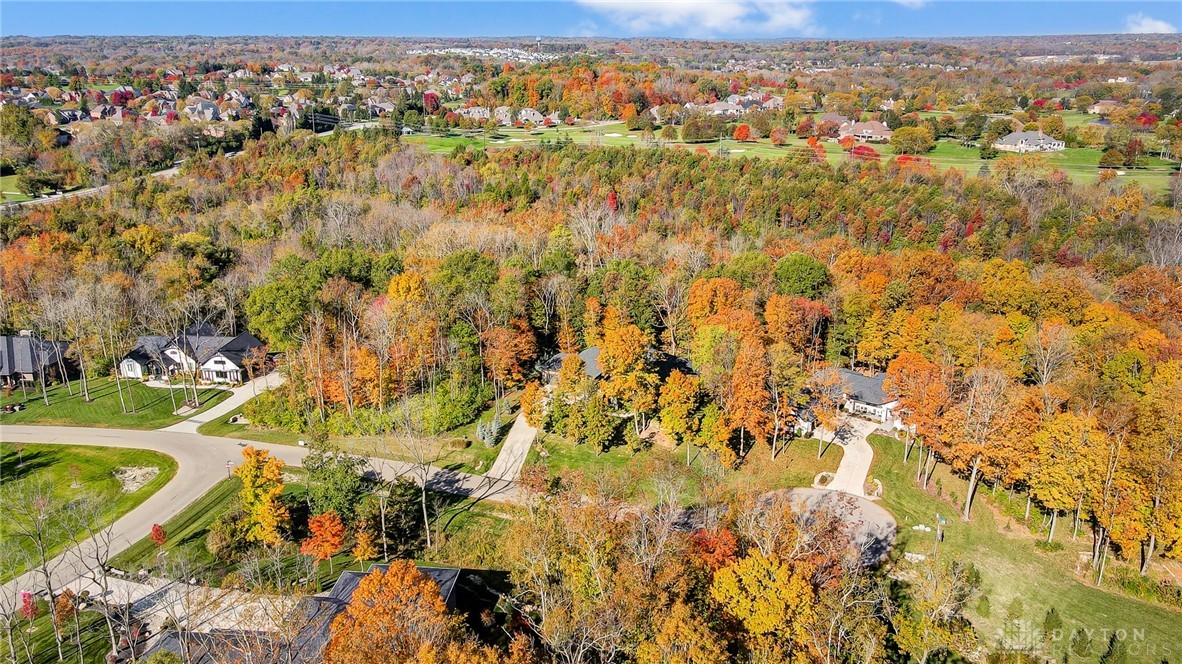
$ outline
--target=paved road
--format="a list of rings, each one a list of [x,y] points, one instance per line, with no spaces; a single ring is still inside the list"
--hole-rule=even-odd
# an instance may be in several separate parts
[[[867,436],[879,428],[879,424],[855,418],[848,418],[839,435],[837,441],[843,448],[843,456],[833,479],[826,488],[859,497],[866,497],[864,489],[873,459],[873,450],[867,441]],[[832,432],[819,428],[817,434],[823,440],[832,440]]]
[[[27,201],[11,202],[5,205],[29,207],[55,203],[62,200],[93,195],[103,193],[112,188],[113,184],[87,188],[39,198],[34,198]],[[174,177],[178,172],[177,166],[152,173],[147,177],[160,178],[164,179]]]
[[[506,437],[496,460],[486,476],[498,478],[508,481],[515,481],[527,457],[533,442],[536,438],[538,430],[527,423],[523,414],[519,413]]]
[[[241,459],[242,448],[249,444],[268,451],[289,465],[298,466],[309,452],[307,448],[268,444],[195,434],[160,430],[150,431],[52,426],[6,426],[0,427],[0,442],[12,442],[89,445],[153,450],[171,456],[178,462],[177,472],[173,480],[111,526],[112,554],[121,551],[149,534],[153,523],[163,523],[177,514],[227,476],[227,461],[236,465]],[[511,482],[436,468],[431,468],[426,474],[426,484],[432,490],[486,500],[513,502],[517,500],[517,487]],[[369,458],[370,466],[385,478],[406,477],[420,483],[423,475],[411,464],[385,459]],[[75,561],[79,552],[68,552],[55,558],[53,575],[57,583],[70,582],[82,575]],[[3,587],[5,593],[42,587],[40,581],[28,573]],[[82,544],[82,553],[94,549],[94,541]]]
[[[255,379],[231,390],[232,394],[223,401],[212,407],[187,419],[163,429],[160,431],[179,433],[198,433],[198,428],[202,425],[217,419],[231,412],[262,392],[277,388],[285,382],[285,377],[279,371],[273,371],[268,374]]]

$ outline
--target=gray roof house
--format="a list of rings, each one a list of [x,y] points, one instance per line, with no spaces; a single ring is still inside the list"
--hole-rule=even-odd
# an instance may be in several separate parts
[[[1037,130],[1012,133],[996,141],[993,146],[1001,151],[1025,153],[1026,152],[1040,152],[1059,151],[1065,149],[1065,142],[1050,137]]]
[[[285,661],[306,664],[323,661],[323,654],[331,635],[330,631],[333,620],[348,607],[362,579],[375,570],[385,570],[389,565],[374,564],[367,572],[346,571],[342,573],[330,592],[302,599],[294,607],[287,622],[296,632],[282,637],[259,631],[221,629],[185,635],[191,660],[195,664],[234,664],[263,661]],[[482,597],[488,594],[478,580],[466,579],[462,569],[416,566],[419,571],[436,582],[448,609],[466,612],[475,608],[490,608],[496,597]],[[167,630],[158,637],[148,654],[165,651],[179,655],[183,652],[179,633]],[[457,599],[460,594],[466,595],[462,602]]]
[[[879,373],[869,376],[847,369],[838,369],[839,373],[845,386],[845,410],[857,415],[885,423],[892,423],[895,419],[895,411],[899,403],[885,392],[884,385],[886,373]]]
[[[247,365],[250,358],[264,352],[265,344],[249,333],[243,333],[236,336],[217,335],[207,324],[187,329],[173,337],[154,335],[138,337],[136,346],[120,360],[119,369],[121,376],[131,379],[142,379],[154,376],[167,376],[181,370],[198,372],[201,379],[216,383],[241,383],[248,377]]]
[[[17,335],[0,335],[0,384],[13,385],[21,381],[36,381],[44,372],[47,378],[57,378],[58,368],[64,359],[69,346],[68,342],[39,339],[27,331]]]

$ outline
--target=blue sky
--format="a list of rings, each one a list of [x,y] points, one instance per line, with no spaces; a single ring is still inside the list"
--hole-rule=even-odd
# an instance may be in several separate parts
[[[728,0],[567,0],[435,2],[398,1],[320,2],[298,0],[247,2],[129,0],[124,2],[16,1],[0,1],[0,35],[213,35],[478,36],[648,36],[734,38],[815,37],[834,38],[929,37],[992,35],[1139,32],[1177,32],[1182,26],[1182,2],[1125,0],[979,1],[965,0]]]

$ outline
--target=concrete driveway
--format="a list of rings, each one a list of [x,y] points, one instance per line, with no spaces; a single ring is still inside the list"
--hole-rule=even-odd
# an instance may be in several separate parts
[[[277,371],[272,372],[230,390],[232,394],[222,402],[194,416],[173,425],[161,429],[161,431],[180,433],[197,433],[200,426],[217,419],[240,407],[246,402],[261,393],[278,387],[286,382],[284,375]]]
[[[873,460],[873,450],[867,441],[867,436],[877,430],[881,425],[877,423],[849,417],[840,429],[835,444],[843,446],[843,456],[833,479],[826,489],[838,491],[862,498],[866,497],[864,488]],[[818,428],[817,435],[826,441],[834,439],[832,432]]]
[[[839,492],[822,489],[798,488],[787,491],[798,514],[806,521],[823,510],[830,511],[838,516],[846,523],[851,545],[860,552],[862,563],[868,566],[874,565],[886,558],[896,538],[897,524],[895,519],[886,509],[869,500]]]
[[[515,481],[527,457],[533,442],[537,436],[538,430],[527,423],[523,414],[519,413],[506,437],[496,460],[486,476],[498,478],[509,481]]]

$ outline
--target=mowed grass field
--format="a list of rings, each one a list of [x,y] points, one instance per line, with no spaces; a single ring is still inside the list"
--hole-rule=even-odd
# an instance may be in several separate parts
[[[482,475],[490,469],[501,449],[500,445],[516,417],[516,411],[502,418],[500,436],[496,445],[489,447],[477,438],[476,431],[478,421],[491,421],[493,408],[489,406],[475,421],[439,435],[440,456],[434,465],[454,471]],[[298,445],[301,440],[309,443],[310,435],[283,430],[229,422],[243,410],[239,408],[199,427],[198,432],[204,435],[232,438],[281,445]],[[410,455],[396,444],[382,444],[376,437],[358,436],[330,436],[328,441],[343,451],[359,455],[380,457],[408,461],[413,461]],[[515,407],[519,394],[511,393],[505,397],[510,407]]]
[[[695,150],[703,148],[717,155],[720,145],[718,140],[692,144],[679,141],[645,141],[642,132],[628,130],[622,122],[588,127],[580,126],[561,126],[530,130],[506,127],[487,137],[479,132],[456,132],[443,136],[417,134],[404,137],[404,142],[423,145],[433,152],[447,153],[462,145],[468,148],[501,148],[537,144],[543,141],[570,140],[578,144],[642,148],[658,146]],[[1100,150],[1089,148],[1070,148],[1064,151],[1044,154],[1053,166],[1063,169],[1075,183],[1095,182],[1099,175]],[[976,149],[964,147],[954,140],[940,140],[932,152],[925,155],[939,169],[955,168],[974,176],[982,166],[996,161],[980,159]],[[785,146],[774,146],[768,139],[740,142],[725,136],[721,143],[724,152],[732,158],[754,157],[777,158],[798,154],[806,147],[806,141],[793,135]],[[1124,170],[1120,180],[1134,182],[1160,192],[1166,189],[1170,175],[1177,170],[1177,164],[1155,157],[1148,157],[1146,169]],[[848,158],[836,142],[822,141],[830,164],[836,164]],[[895,156],[889,144],[874,144],[884,161]],[[1074,114],[1072,120],[1081,123],[1096,118],[1083,114]]]
[[[176,472],[176,462],[169,456],[144,450],[100,447],[10,443],[1,443],[0,448],[0,487],[15,489],[20,482],[44,483],[51,487],[55,498],[65,504],[88,494],[102,497],[107,501],[109,523],[129,512],[170,481]],[[122,467],[153,467],[158,469],[156,476],[134,492],[125,493],[113,472]],[[0,539],[32,551],[28,542],[14,535],[15,529],[11,518],[0,518]],[[54,555],[65,549],[72,533],[52,523],[51,550]],[[1,505],[0,513],[11,507],[15,509],[16,505]],[[20,565],[9,576],[15,576],[25,566]],[[11,496],[5,496],[4,500],[12,500]]]
[[[721,481],[739,492],[757,494],[788,487],[810,487],[818,473],[835,471],[840,463],[843,451],[839,445],[827,445],[821,458],[817,458],[817,441],[813,439],[798,439],[790,441],[773,460],[767,444],[758,444],[749,450],[738,472],[720,472],[700,448],[681,445],[671,449],[658,445],[634,453],[625,445],[614,446],[601,454],[590,444],[577,445],[556,434],[546,434],[535,443],[527,458],[527,463],[541,465],[554,476],[575,471],[592,478],[611,475],[619,479],[618,486],[627,487],[628,499],[640,503],[652,502],[656,494],[652,490],[657,479],[682,482],[682,501],[691,505],[699,498],[704,476],[721,477]]]
[[[1069,517],[1062,518],[1055,540],[1063,545],[1062,550],[1047,553],[1034,546],[1046,536],[1035,537],[1026,525],[1002,514],[997,507],[1006,494],[1000,491],[995,502],[987,485],[979,489],[968,524],[958,516],[968,483],[941,465],[930,482],[930,491],[923,490],[915,481],[917,452],[913,452],[909,463],[903,463],[903,444],[893,438],[870,436],[876,457],[870,474],[886,486],[882,503],[897,519],[899,526],[898,555],[905,552],[952,557],[973,564],[982,576],[981,599],[972,602],[969,615],[986,645],[997,647],[1003,634],[1021,640],[1022,629],[1040,628],[1049,608],[1055,607],[1065,624],[1063,640],[1052,641],[1044,652],[1054,661],[1061,661],[1075,629],[1091,629],[1093,643],[1090,656],[1080,658],[1072,652],[1071,661],[1097,662],[1113,630],[1126,630],[1132,662],[1176,661],[1182,649],[1182,612],[1093,586],[1090,582],[1090,535],[1084,526],[1073,542]],[[935,532],[937,512],[947,519],[944,542],[936,546]],[[918,523],[932,528],[932,532],[912,530]],[[1040,521],[1037,509],[1032,507],[1031,524]],[[1110,579],[1117,564],[1113,559],[1109,569]]]
[[[69,388],[63,383],[48,388],[49,406],[45,405],[40,390],[29,389],[27,396],[17,389],[9,396],[0,398],[0,404],[24,402],[26,409],[17,412],[0,414],[0,425],[30,424],[135,429],[147,430],[165,427],[192,416],[195,412],[180,416],[174,415],[172,398],[167,388],[154,388],[135,381],[124,381],[123,386],[123,402],[120,401],[119,389],[114,380],[104,379],[89,379],[90,403],[84,400],[79,380],[72,381]],[[230,391],[213,388],[199,388],[199,392],[202,406],[199,413],[230,396]],[[183,401],[182,389],[178,388],[173,391],[178,405]],[[133,412],[124,412],[124,404],[131,411],[134,402]]]
[[[29,200],[32,198],[18,191],[17,180],[19,176],[15,174],[0,176],[0,202],[16,202]]]

